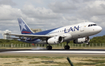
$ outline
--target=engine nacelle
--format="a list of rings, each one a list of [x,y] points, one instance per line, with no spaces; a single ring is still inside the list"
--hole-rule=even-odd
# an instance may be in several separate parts
[[[90,37],[86,37],[82,38],[79,38],[75,40],[72,41],[76,44],[80,44],[84,43],[89,44],[90,39],[88,38]]]
[[[60,36],[56,36],[49,38],[47,41],[48,44],[57,44],[63,42],[63,38]]]

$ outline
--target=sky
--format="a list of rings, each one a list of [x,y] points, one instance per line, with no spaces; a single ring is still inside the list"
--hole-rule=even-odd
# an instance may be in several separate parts
[[[2,37],[2,33],[6,30],[10,30],[13,33],[20,34],[20,31],[19,26],[17,20],[17,18],[22,17],[29,26],[34,29],[41,28],[42,30],[46,30],[63,26],[70,25],[83,22],[94,22],[96,23],[103,28],[102,32],[101,32],[98,34],[91,37],[100,36],[101,36],[105,35],[104,33],[105,31],[105,25],[104,27],[105,23],[105,0],[0,0],[0,38],[4,38]]]

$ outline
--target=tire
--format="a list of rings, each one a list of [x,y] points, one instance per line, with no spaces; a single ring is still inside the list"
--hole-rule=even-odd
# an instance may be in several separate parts
[[[65,50],[69,50],[71,48],[69,47],[71,46],[68,45],[64,46],[64,48]]]
[[[90,42],[89,42],[87,43],[86,44],[86,45],[90,45]]]
[[[48,50],[52,50],[52,46],[47,46],[46,49]]]

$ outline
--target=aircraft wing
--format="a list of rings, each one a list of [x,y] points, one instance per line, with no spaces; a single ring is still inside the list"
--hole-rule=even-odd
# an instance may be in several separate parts
[[[49,38],[54,36],[46,35],[37,35],[25,34],[10,34],[6,33],[5,35],[15,36],[20,38],[21,37],[34,38]]]

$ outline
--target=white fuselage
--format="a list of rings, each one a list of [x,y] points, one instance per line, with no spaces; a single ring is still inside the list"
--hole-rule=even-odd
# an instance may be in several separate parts
[[[74,24],[76,25],[71,25],[59,28],[49,33],[48,35],[59,36],[63,36],[64,35],[65,36],[66,35],[71,37],[69,39],[65,39],[65,41],[70,40],[71,40],[84,37],[94,35],[100,32],[102,29],[101,27],[92,22],[83,22],[85,23]]]

